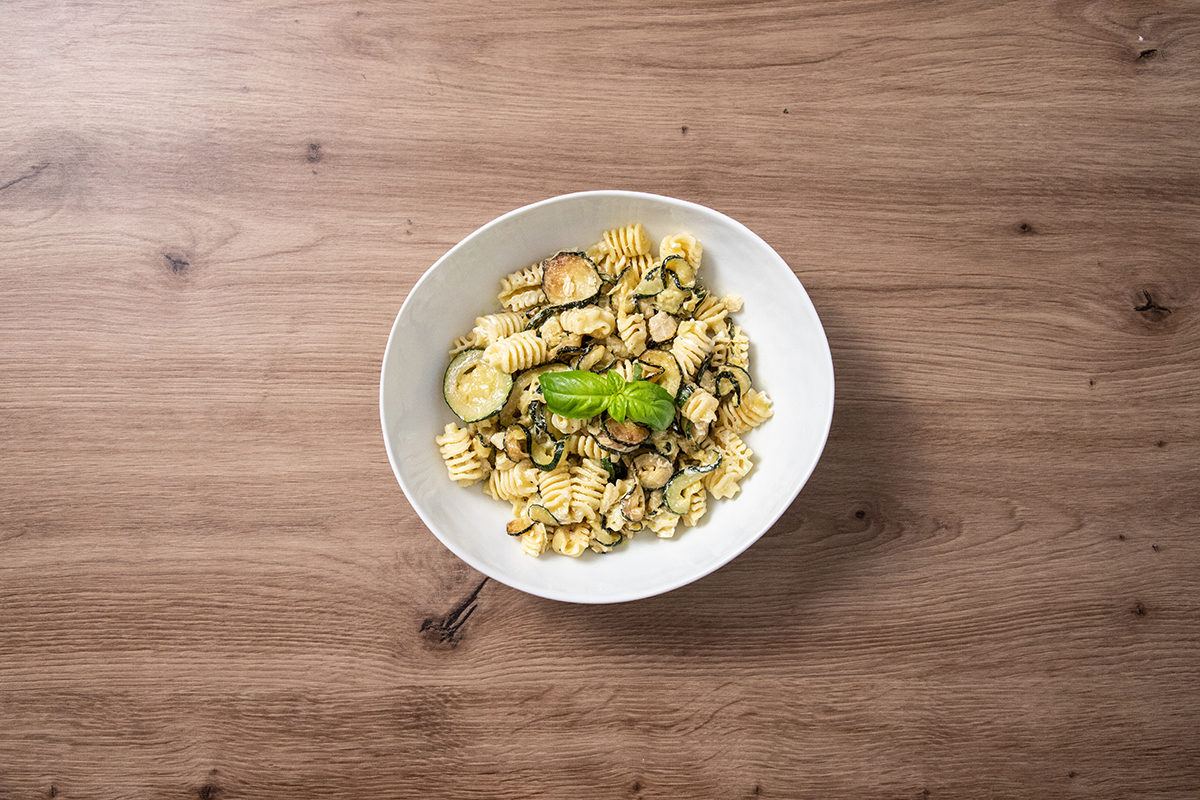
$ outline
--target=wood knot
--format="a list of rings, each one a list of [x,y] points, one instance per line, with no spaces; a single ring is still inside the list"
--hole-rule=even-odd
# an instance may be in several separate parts
[[[446,648],[456,648],[461,640],[465,623],[478,606],[478,596],[489,579],[485,577],[477,587],[463,600],[450,609],[446,614],[426,618],[420,625],[419,632],[423,639],[432,646]]]
[[[163,254],[168,266],[173,274],[179,275],[185,272],[190,265],[190,263],[185,256],[179,254],[167,252]]]
[[[1017,231],[1021,234],[1031,234],[1035,233],[1035,230],[1031,224],[1023,221],[1017,225]]]
[[[1172,313],[1171,309],[1156,302],[1148,290],[1144,289],[1142,291],[1145,302],[1135,306],[1134,310],[1142,315],[1144,319],[1150,322],[1159,322],[1163,320]]]
[[[307,147],[306,156],[306,161],[311,164],[319,163],[323,159],[323,155],[320,142],[310,142]]]
[[[1139,51],[1137,58],[1140,60],[1145,60],[1157,57],[1159,52],[1157,48],[1147,48]]]
[[[1146,608],[1142,602],[1138,602],[1135,606],[1131,611],[1134,615],[1141,617],[1147,616],[1148,612]]]
[[[216,784],[210,783],[205,783],[199,788],[198,793],[199,800],[217,800],[220,794],[220,789]]]
[[[855,518],[861,520],[865,518],[866,514],[865,510],[859,509],[854,513]]]
[[[682,127],[681,125],[681,133],[685,136],[688,132],[688,127],[687,125],[683,125]]]

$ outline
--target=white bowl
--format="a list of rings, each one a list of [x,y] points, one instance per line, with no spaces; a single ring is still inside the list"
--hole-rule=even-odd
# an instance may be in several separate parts
[[[422,520],[447,548],[476,570],[517,589],[546,598],[579,603],[613,603],[648,597],[686,585],[726,564],[760,538],[792,503],[817,463],[831,425],[834,396],[833,364],[823,327],[805,290],[784,260],[758,236],[732,218],[697,204],[656,195],[622,191],[591,191],[555,197],[506,213],[467,236],[437,261],[416,284],[402,306],[391,331],[383,361],[380,394],[381,421],[388,456],[399,483]],[[443,401],[441,385],[451,340],[471,330],[476,316],[500,310],[496,297],[501,278],[563,249],[581,249],[600,239],[605,230],[641,221],[654,243],[673,233],[692,233],[704,248],[700,277],[716,294],[737,293],[745,299],[745,309],[733,317],[751,339],[751,372],[755,385],[773,399],[775,416],[743,437],[754,452],[754,469],[741,482],[742,490],[734,499],[710,500],[708,513],[695,528],[679,527],[674,539],[657,539],[649,529],[604,555],[587,552],[577,560],[550,551],[537,559],[524,554],[518,542],[504,533],[512,508],[486,495],[479,484],[464,489],[449,480],[434,439],[455,417]]]

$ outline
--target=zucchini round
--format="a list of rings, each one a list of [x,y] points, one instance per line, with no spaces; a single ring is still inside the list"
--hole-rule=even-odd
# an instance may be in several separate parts
[[[594,535],[597,542],[606,547],[611,547],[621,543],[623,536],[620,532],[616,532],[601,528]]]
[[[741,398],[751,387],[751,378],[746,370],[733,364],[726,364],[721,367],[715,379],[716,396],[723,397],[733,394],[734,398],[731,404],[736,407],[740,405]]]
[[[500,419],[501,423],[506,426],[512,424],[519,416],[519,402],[523,393],[538,380],[541,374],[550,371],[563,371],[569,369],[568,365],[557,363],[551,363],[530,368],[519,373],[514,380],[514,386],[509,398],[504,405]],[[534,388],[541,389],[540,384]]]
[[[509,522],[506,527],[507,534],[511,536],[519,536],[531,530],[536,522],[526,517],[517,517]]]
[[[644,276],[638,285],[634,288],[634,296],[638,298],[648,298],[656,295],[663,291],[665,287],[665,283],[661,266],[652,269]]]
[[[668,391],[673,397],[678,394],[682,380],[682,374],[674,356],[664,350],[648,349],[638,359],[643,365],[643,379],[652,381]]]
[[[530,443],[530,459],[534,466],[543,471],[553,470],[560,462],[565,448],[565,440],[557,440],[547,435],[536,435]]]
[[[536,523],[541,523],[545,525],[558,526],[560,522],[544,505],[538,504],[532,504],[528,506],[527,513],[530,519]]]
[[[601,290],[602,280],[594,264],[585,254],[578,252],[561,252],[543,262],[543,275],[542,288],[551,306],[568,306],[581,305],[595,298]]]
[[[671,513],[682,515],[690,510],[690,502],[685,492],[703,479],[704,475],[714,470],[721,463],[721,457],[718,453],[712,463],[704,465],[696,465],[683,468],[676,472],[667,483],[663,495],[663,502]]]
[[[663,271],[669,273],[677,287],[684,289],[690,289],[695,286],[696,270],[682,255],[671,255],[663,260],[662,265]]]
[[[610,417],[605,419],[603,426],[607,435],[619,445],[634,448],[642,444],[650,435],[651,431],[649,427],[640,424],[629,419],[619,422]]]
[[[444,375],[443,390],[445,400],[450,409],[466,423],[475,422],[492,416],[500,412],[510,396],[513,386],[512,376],[497,369],[483,359],[483,349],[468,349],[457,354],[450,362]]]

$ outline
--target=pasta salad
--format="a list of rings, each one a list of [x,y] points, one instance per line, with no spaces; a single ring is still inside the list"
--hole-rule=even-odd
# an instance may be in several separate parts
[[[751,383],[749,339],[730,317],[743,308],[740,296],[711,294],[700,279],[702,245],[687,233],[666,237],[654,252],[643,225],[637,223],[607,231],[585,251],[562,251],[502,279],[498,299],[503,310],[477,317],[473,329],[453,342],[443,387],[446,402],[462,423],[450,422],[436,440],[451,480],[465,486],[481,483],[494,499],[511,503],[513,516],[506,528],[529,556],[551,551],[576,558],[588,549],[604,554],[635,534],[648,529],[660,538],[672,538],[680,523],[693,527],[706,513],[710,499],[734,498],[752,467],[752,452],[740,437],[773,416],[772,400]]]

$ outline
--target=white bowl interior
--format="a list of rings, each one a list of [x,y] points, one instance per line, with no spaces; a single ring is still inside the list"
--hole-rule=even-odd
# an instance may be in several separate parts
[[[380,397],[383,433],[391,465],[412,506],[434,534],[463,561],[496,580],[538,596],[583,603],[621,602],[651,596],[682,586],[719,568],[756,541],[790,505],[818,462],[831,424],[834,395],[833,367],[827,340],[815,309],[795,274],[773,249],[742,224],[712,209],[667,197],[622,191],[598,191],[559,196],[507,213],[469,235],[434,264],[410,292],[394,323],[383,362]],[[581,249],[600,239],[604,230],[641,221],[654,243],[674,233],[690,233],[704,246],[700,277],[715,293],[737,293],[745,299],[745,309],[733,317],[751,339],[751,371],[756,387],[767,392],[774,402],[775,416],[743,437],[754,452],[755,465],[735,499],[710,500],[708,513],[695,528],[679,527],[674,539],[660,540],[647,530],[607,554],[586,553],[576,560],[550,552],[537,559],[527,556],[504,529],[512,514],[508,503],[495,501],[477,485],[463,489],[449,480],[434,439],[449,421],[459,422],[442,399],[441,386],[451,340],[470,331],[477,316],[501,310],[496,298],[501,278],[563,249]]]

